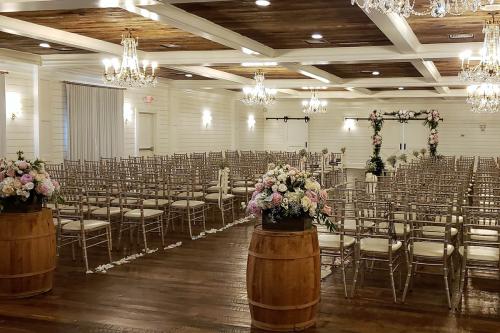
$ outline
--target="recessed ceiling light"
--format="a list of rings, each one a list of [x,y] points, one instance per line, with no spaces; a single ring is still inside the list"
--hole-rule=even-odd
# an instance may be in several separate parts
[[[452,39],[467,39],[474,38],[474,34],[472,33],[457,33],[453,34],[449,34],[449,38]]]
[[[191,74],[185,74],[185,76],[189,78],[193,77],[193,75]]]
[[[404,87],[398,87],[398,90],[404,90]]]
[[[324,38],[323,37],[322,35],[318,33],[315,33],[310,36],[314,39],[318,39],[317,40]]]
[[[255,1],[255,3],[257,6],[266,7],[270,5],[270,1],[266,0],[259,0]]]
[[[373,71],[371,74],[375,76],[381,75],[380,74],[380,72],[378,71]]]
[[[160,46],[168,48],[179,48],[180,46],[176,44],[170,43],[168,44],[161,44]]]
[[[51,47],[50,44],[46,43],[40,43],[39,46],[45,48],[50,48]]]

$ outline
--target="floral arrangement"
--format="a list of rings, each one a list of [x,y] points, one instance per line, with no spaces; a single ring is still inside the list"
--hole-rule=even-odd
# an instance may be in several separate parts
[[[387,161],[392,168],[395,168],[397,160],[397,159],[396,155],[391,155],[391,156],[387,158]]]
[[[322,149],[322,154],[324,155],[328,154],[329,150],[328,152],[328,147],[327,149],[326,147]]]
[[[398,158],[401,162],[406,163],[407,163],[407,155],[405,154],[401,154]]]
[[[429,152],[432,157],[437,157],[437,147],[439,143],[439,138],[437,129],[439,125],[439,121],[442,121],[442,118],[437,110],[432,110],[427,113],[427,117],[424,122],[425,126],[429,127],[430,133],[428,140]]]
[[[49,175],[45,170],[43,161],[37,159],[32,162],[23,158],[23,151],[18,151],[18,159],[15,161],[0,159],[0,210],[14,206],[25,206],[33,204],[41,206],[42,201],[57,198],[60,187],[57,181],[51,179]]]
[[[346,151],[346,147],[342,147],[340,150],[342,154],[345,154]]]
[[[384,120],[381,112],[376,110],[375,110],[370,113],[369,118],[370,123],[372,128],[373,128],[374,134],[372,137],[373,153],[367,163],[366,171],[378,176],[380,176],[385,166],[383,161],[380,156],[380,152],[382,143],[382,138],[380,134],[379,134],[382,129],[383,124]]]
[[[407,122],[411,119],[413,119],[421,114],[423,112],[418,112],[406,110],[403,109],[395,112],[385,113],[383,114],[386,115],[395,116],[400,123],[409,123]]]
[[[306,149],[303,149],[299,150],[299,155],[302,159],[306,159],[307,157],[307,151]]]
[[[412,152],[412,155],[416,158],[420,157],[419,156],[419,151],[415,150]]]
[[[423,157],[426,155],[427,151],[425,148],[422,148],[420,151],[420,153],[422,156]]]
[[[248,213],[258,216],[266,215],[272,223],[282,223],[287,218],[310,217],[321,223],[324,222],[330,227],[328,217],[332,212],[332,208],[327,205],[327,201],[328,195],[326,191],[321,189],[321,185],[307,172],[301,171],[289,165],[278,165],[273,169],[269,170],[255,186],[255,191],[247,206]]]

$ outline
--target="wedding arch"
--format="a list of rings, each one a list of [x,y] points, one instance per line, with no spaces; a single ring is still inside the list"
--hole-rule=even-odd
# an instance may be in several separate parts
[[[387,112],[383,113],[377,110],[373,110],[369,115],[368,119],[373,130],[372,140],[373,152],[367,166],[368,171],[378,176],[381,175],[385,165],[380,155],[382,144],[382,137],[380,133],[382,129],[384,121],[387,120],[397,121],[401,123],[408,123],[408,121],[419,120],[423,120],[423,125],[429,128],[428,144],[430,156],[435,158],[437,155],[437,149],[439,142],[439,135],[438,130],[439,122],[443,120],[438,111],[434,110],[413,111],[409,110],[401,110],[393,112]],[[350,119],[361,120],[358,118],[346,118]],[[384,116],[391,116],[391,118],[384,118]],[[424,117],[418,117],[424,114]]]

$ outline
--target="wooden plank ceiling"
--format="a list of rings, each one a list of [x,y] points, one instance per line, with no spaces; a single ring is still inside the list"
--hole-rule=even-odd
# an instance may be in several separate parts
[[[319,47],[363,46],[374,45],[391,45],[390,41],[386,37],[368,17],[356,6],[351,6],[348,0],[311,0],[307,1],[273,0],[271,5],[267,7],[259,7],[255,5],[255,1],[245,0],[243,1],[218,1],[214,2],[177,4],[176,6],[250,38],[276,49]],[[311,44],[307,43],[313,33],[321,33],[326,43],[320,44]]]
[[[9,34],[4,32],[0,32],[0,48],[5,48],[14,50],[24,52],[32,53],[40,55],[61,54],[69,54],[92,53],[86,50],[70,47],[63,45],[54,43],[50,43],[51,48],[46,48],[40,47],[40,43],[45,43],[45,41]]]
[[[352,64],[339,64],[319,65],[315,66],[317,67],[342,78],[368,78],[375,77],[372,73],[378,70],[379,74],[377,77],[420,77],[422,76],[412,64],[408,62],[398,62],[394,63],[374,63]]]
[[[119,8],[93,8],[91,9],[36,11],[1,13],[3,15],[41,25],[113,43],[120,44],[122,34],[126,28],[132,29],[134,36],[139,37],[139,49],[145,51],[166,51],[173,50],[177,51],[219,50],[227,49],[226,47],[203,38],[127,11]]]
[[[161,67],[157,69],[157,76],[163,78],[174,80],[211,80],[211,79],[201,76],[177,70],[167,68],[163,67]]]

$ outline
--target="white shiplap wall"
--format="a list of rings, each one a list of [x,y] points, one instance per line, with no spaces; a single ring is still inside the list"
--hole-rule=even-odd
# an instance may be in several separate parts
[[[7,121],[6,125],[7,141],[6,150],[8,158],[14,158],[17,151],[22,150],[27,158],[33,158],[35,153],[34,140],[34,108],[33,75],[33,68],[28,67],[24,68],[20,67],[9,66],[4,68],[10,73],[6,75],[6,85],[7,101],[6,105]],[[21,112],[20,116],[13,120],[9,116],[11,112],[8,96],[9,92],[19,94],[21,105]]]
[[[265,113],[261,109],[245,106],[239,100],[235,101],[238,114],[237,125],[237,140],[236,147],[241,150],[264,150],[264,123]],[[248,122],[249,116],[253,116],[255,120],[255,124],[253,128],[249,128]]]

